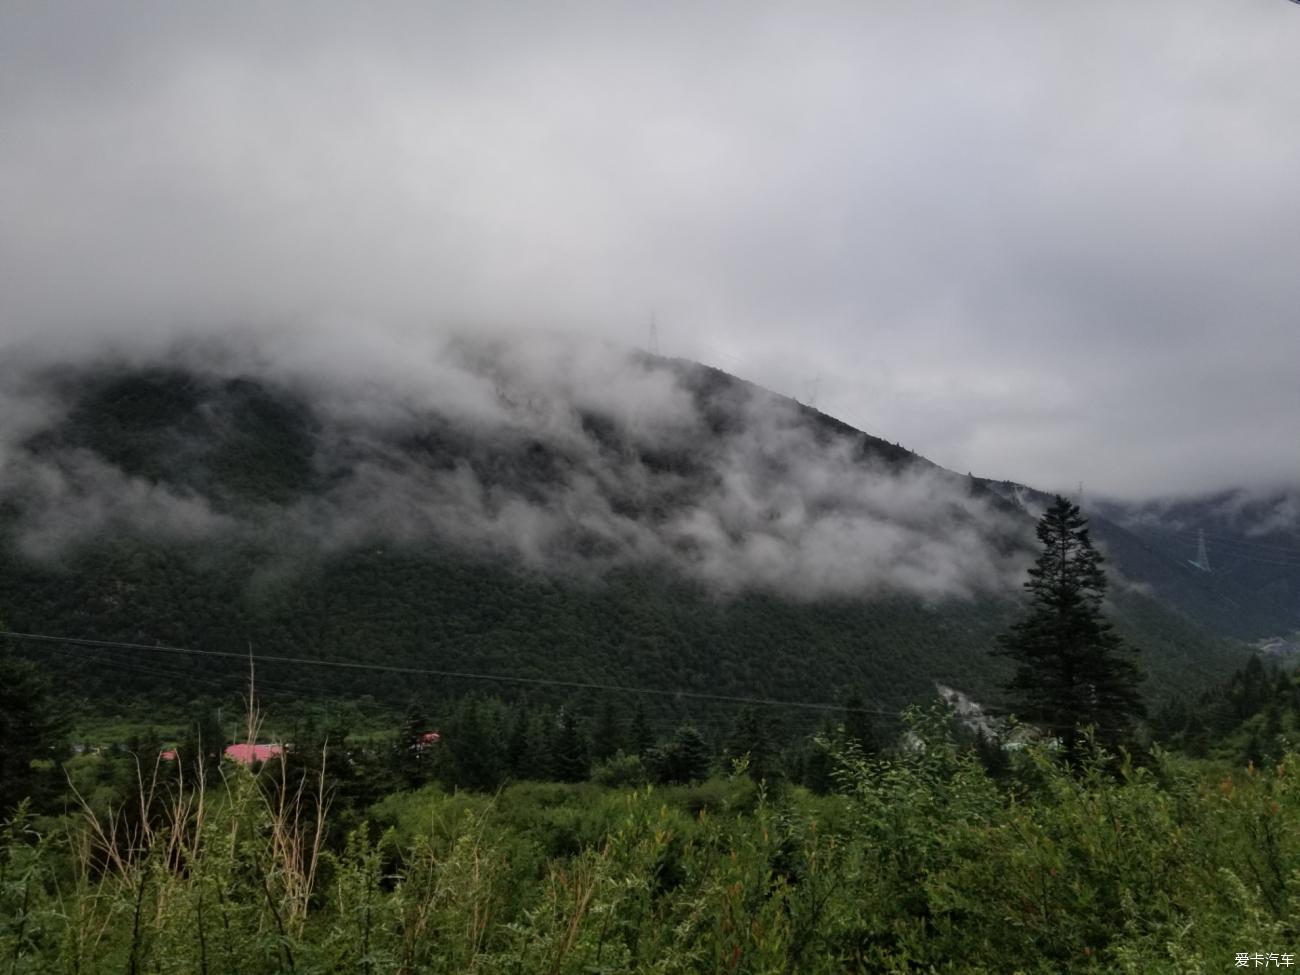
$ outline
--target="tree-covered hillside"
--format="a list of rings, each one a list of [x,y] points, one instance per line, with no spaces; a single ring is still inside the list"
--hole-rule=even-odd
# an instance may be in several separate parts
[[[980,482],[945,471],[898,447],[710,368],[648,357],[620,360],[613,380],[598,370],[564,372],[463,349],[442,385],[420,390],[325,389],[298,378],[179,365],[51,371],[41,379],[43,416],[9,452],[0,494],[0,604],[13,631],[262,655],[316,658],[487,675],[817,701],[836,700],[853,687],[886,711],[931,693],[935,680],[989,696],[1005,676],[986,652],[1015,613],[1031,524],[1029,517]],[[1120,631],[1143,649],[1149,694],[1200,687],[1242,662],[1215,638],[1136,590],[1113,600]],[[28,647],[48,668],[90,696],[148,693],[196,679],[233,687],[243,676],[231,660],[142,657],[139,651]],[[266,690],[362,694],[463,693],[473,681],[268,664]],[[689,718],[685,702],[661,705]]]

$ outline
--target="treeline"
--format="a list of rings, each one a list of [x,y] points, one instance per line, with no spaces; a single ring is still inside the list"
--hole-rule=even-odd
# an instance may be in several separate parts
[[[830,748],[851,746],[864,755],[874,755],[895,738],[900,720],[872,716],[860,695],[849,695],[842,708],[818,719],[800,715],[780,722],[770,710],[751,706],[701,717],[712,721],[666,723],[638,700],[625,707],[609,698],[591,710],[471,694],[433,710],[414,704],[400,720],[351,726],[344,711],[331,710],[258,728],[257,737],[281,753],[272,760],[301,782],[312,768],[325,771],[336,814],[350,821],[385,795],[435,785],[447,791],[494,792],[512,782],[592,782],[605,786],[686,785],[737,770],[771,790],[799,784],[823,795],[832,789]],[[241,702],[231,697],[221,709],[212,699],[190,702],[188,717],[172,728],[145,728],[102,743],[70,734],[46,683],[28,663],[0,658],[0,673],[23,696],[9,714],[30,716],[0,727],[0,755],[14,772],[0,791],[0,814],[26,796],[33,811],[57,815],[77,799],[103,812],[131,804],[143,769],[172,769],[184,780],[217,779],[230,764],[226,748],[247,741],[247,729],[221,717],[236,714]]]
[[[684,784],[702,780],[717,772],[742,767],[750,778],[770,783],[796,782],[824,792],[830,787],[824,760],[826,741],[851,741],[865,754],[875,754],[877,737],[863,698],[850,694],[837,718],[824,720],[818,740],[776,721],[771,712],[754,706],[742,707],[719,733],[709,735],[694,723],[680,723],[667,734],[657,733],[639,700],[626,713],[609,699],[587,718],[570,708],[553,709],[506,705],[498,699],[468,698],[452,711],[435,744],[427,740],[431,723],[418,712],[411,713],[393,751],[395,773],[400,784],[411,788],[435,781],[448,788],[468,787],[488,792],[511,780],[578,782],[590,779],[604,785]],[[807,728],[806,718],[793,726]]]
[[[528,695],[511,697],[471,693],[412,699],[404,712],[374,705],[373,710],[296,701],[287,716],[262,729],[262,741],[286,745],[286,763],[297,770],[327,764],[340,811],[352,815],[390,793],[436,784],[443,789],[491,793],[514,781],[592,782],[608,786],[689,784],[741,767],[755,781],[803,786],[821,795],[832,790],[829,748],[851,745],[867,756],[898,748],[904,730],[898,718],[878,713],[862,694],[849,694],[837,710],[821,711],[697,701],[684,708],[681,701],[618,693],[574,695],[557,704]],[[68,717],[73,705],[34,664],[13,654],[0,655],[0,811],[30,795],[35,809],[56,812],[67,804],[65,765],[78,788],[101,808],[123,804],[138,784],[138,766],[150,767],[164,751],[175,750],[191,778],[201,763],[208,775],[218,775],[225,746],[244,740],[240,695],[198,698],[153,729],[107,738],[76,734]],[[1128,745],[1140,759],[1152,743],[1193,756],[1259,766],[1278,760],[1300,730],[1300,682],[1296,674],[1254,657],[1226,682],[1191,701],[1173,699],[1161,706]],[[1007,763],[1002,745],[954,719],[953,734],[977,752],[992,773]]]
[[[1168,745],[1198,757],[1214,756],[1261,765],[1276,760],[1293,746],[1300,728],[1300,671],[1286,669],[1280,662],[1254,656],[1225,682],[1193,698],[1172,697],[1152,717],[1152,732]]]

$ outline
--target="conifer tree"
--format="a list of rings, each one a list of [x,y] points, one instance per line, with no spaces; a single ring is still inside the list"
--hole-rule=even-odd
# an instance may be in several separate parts
[[[585,740],[572,710],[565,708],[561,714],[552,749],[552,774],[558,781],[573,782],[585,780],[590,773],[590,764]]]
[[[624,747],[624,734],[622,725],[612,702],[606,699],[603,703],[595,723],[592,729],[590,753],[593,760],[597,762],[605,762]]]
[[[42,776],[33,765],[34,760],[61,759],[64,724],[50,699],[50,687],[33,664],[10,654],[0,643],[0,818],[20,800],[38,792],[45,780],[55,781],[55,774]]]
[[[408,707],[401,732],[394,743],[392,755],[392,769],[404,788],[416,788],[429,781],[433,772],[433,756],[426,737],[431,727],[424,710],[413,701]]]
[[[523,703],[515,705],[506,747],[506,760],[512,776],[518,779],[526,779],[532,770],[529,764],[532,714]]]
[[[761,715],[752,707],[746,707],[739,714],[725,749],[726,757],[732,761],[746,760],[749,776],[756,781],[772,778],[775,768],[775,751],[767,731],[767,724]]]
[[[1068,759],[1076,757],[1082,729],[1092,727],[1099,742],[1112,748],[1125,740],[1144,709],[1137,689],[1142,677],[1132,657],[1136,651],[1119,638],[1100,612],[1106,586],[1101,556],[1093,547],[1085,521],[1077,506],[1059,495],[1037,525],[1037,536],[1044,547],[1024,586],[1031,598],[1029,613],[1000,638],[997,654],[1013,658],[1017,668],[1008,686],[1020,717],[1039,725],[1063,742]]]
[[[651,750],[647,760],[658,783],[687,783],[707,778],[711,763],[709,747],[700,732],[690,725],[681,725],[676,731],[671,741],[661,747]]]
[[[633,754],[644,757],[654,747],[656,739],[648,721],[642,702],[638,700],[635,706],[629,738],[629,743]]]
[[[499,708],[494,708],[486,701],[474,697],[462,701],[453,716],[442,743],[450,757],[452,782],[457,786],[490,792],[499,786],[507,773],[505,746],[501,732]]]
[[[198,766],[202,765],[205,774],[213,774],[219,769],[226,745],[223,729],[216,709],[207,701],[190,702],[191,719],[185,735],[177,749],[178,761],[182,763],[186,771],[186,775],[192,779],[197,776]]]

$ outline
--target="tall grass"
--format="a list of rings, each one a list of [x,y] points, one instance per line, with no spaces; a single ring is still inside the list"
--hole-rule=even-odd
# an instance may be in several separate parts
[[[23,809],[0,831],[0,973],[357,973],[830,972],[1199,972],[1231,969],[1237,952],[1294,952],[1300,945],[1300,806],[1293,754],[1274,767],[1210,775],[1209,767],[1162,755],[1149,767],[1116,766],[1098,755],[1078,774],[1065,773],[1047,753],[1026,751],[1009,781],[992,781],[976,758],[923,718],[915,720],[919,747],[887,760],[841,755],[838,796],[820,798],[789,788],[777,800],[742,777],[679,790],[517,785],[494,797],[423,791],[393,797],[372,811],[379,823],[332,838],[329,783],[322,767],[295,779],[284,762],[185,777],[173,766],[141,767],[132,808],[99,814],[87,803],[58,830],[37,831]],[[257,738],[259,719],[250,705],[249,741]]]

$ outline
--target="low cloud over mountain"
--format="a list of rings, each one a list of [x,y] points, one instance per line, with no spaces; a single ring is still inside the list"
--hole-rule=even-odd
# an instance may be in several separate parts
[[[190,345],[161,354],[98,357],[72,364],[49,355],[12,364],[2,386],[7,419],[0,444],[4,498],[14,508],[19,545],[26,554],[51,559],[104,528],[119,527],[180,539],[274,539],[281,548],[326,552],[385,542],[499,555],[535,570],[596,574],[620,566],[667,566],[720,592],[771,591],[801,598],[906,593],[932,598],[1011,590],[1022,577],[1029,537],[1027,520],[998,498],[894,445],[859,433],[806,407],[706,367],[555,336],[498,335],[488,340],[436,335],[402,347],[346,339],[244,346]]]

